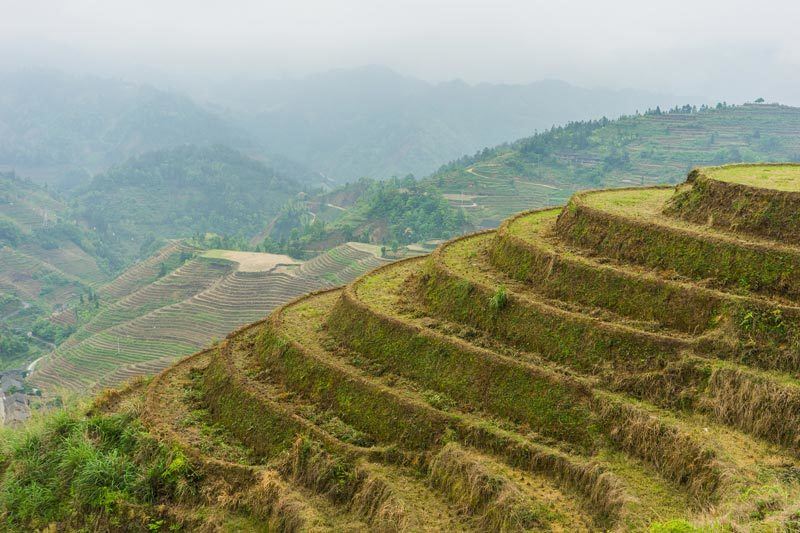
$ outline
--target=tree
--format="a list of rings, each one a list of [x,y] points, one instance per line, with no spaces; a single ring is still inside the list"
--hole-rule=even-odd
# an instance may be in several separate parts
[[[761,104],[765,102],[765,99],[761,97],[760,97],[755,100],[755,103],[760,104]]]

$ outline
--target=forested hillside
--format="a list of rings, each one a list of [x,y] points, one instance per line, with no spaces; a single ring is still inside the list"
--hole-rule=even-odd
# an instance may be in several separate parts
[[[800,109],[781,105],[752,104],[739,106],[720,104],[712,108],[687,106],[664,111],[658,109],[613,120],[605,119],[570,123],[506,144],[484,150],[446,165],[425,181],[444,193],[453,205],[462,208],[472,222],[481,225],[493,226],[513,212],[538,206],[562,204],[575,189],[625,186],[677,182],[692,166],[747,161],[800,160]]]
[[[47,320],[51,313],[62,309],[70,302],[74,304],[92,305],[93,287],[108,278],[109,273],[119,266],[119,256],[101,240],[97,234],[76,223],[66,202],[51,192],[29,181],[21,179],[12,173],[0,173],[0,369],[30,360],[47,351],[71,332],[71,320],[52,322]]]
[[[188,145],[172,149],[149,152],[129,160],[96,177],[76,195],[77,214],[91,227],[95,228],[105,239],[118,244],[133,252],[152,241],[163,238],[189,237],[210,232],[247,239],[261,231],[278,212],[281,206],[301,190],[301,185],[294,179],[261,162],[249,158],[234,150],[223,146],[201,147]]]
[[[431,187],[424,187],[411,176],[404,178],[392,178],[382,181],[364,179],[328,192],[320,193],[298,201],[288,202],[270,226],[268,235],[261,246],[268,251],[288,253],[297,257],[305,256],[348,241],[355,241],[383,245],[394,251],[400,246],[432,239],[447,238],[467,231],[470,227],[461,210],[452,207],[437,190]]]

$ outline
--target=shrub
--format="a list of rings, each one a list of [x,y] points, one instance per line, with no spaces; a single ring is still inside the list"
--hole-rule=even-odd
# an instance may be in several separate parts
[[[501,284],[495,291],[491,297],[489,301],[489,306],[492,311],[497,312],[503,309],[507,304],[508,297],[505,285]]]

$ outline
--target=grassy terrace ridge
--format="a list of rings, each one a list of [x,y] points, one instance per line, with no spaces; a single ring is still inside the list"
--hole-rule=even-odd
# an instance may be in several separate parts
[[[108,453],[103,435],[122,420],[138,431],[135,443],[118,447],[131,472],[151,472],[150,478],[131,475],[103,500],[76,500],[86,523],[105,524],[133,515],[144,526],[235,531],[255,529],[258,522],[271,531],[788,531],[800,528],[800,336],[800,312],[793,268],[800,248],[736,230],[694,223],[670,208],[697,181],[702,169],[679,187],[579,193],[564,208],[521,213],[494,230],[465,236],[441,245],[433,254],[383,265],[344,286],[301,296],[146,381],[104,395],[85,418],[91,453]],[[56,479],[33,477],[25,459],[32,450],[48,460],[57,448],[49,440],[68,431],[63,428],[36,442],[0,447],[0,517],[12,530],[41,527],[35,516],[52,517],[48,523],[81,524],[75,512],[49,506],[40,494],[74,494],[84,475],[79,467]],[[194,299],[192,316],[206,327],[219,315],[240,317],[235,298],[268,299],[268,286],[257,281],[265,273],[233,271]],[[366,251],[350,248],[274,275],[326,280],[330,264],[347,273],[357,261],[379,261]],[[167,325],[159,342],[177,342],[183,318],[171,304],[152,311],[154,320]],[[100,370],[113,367],[114,359],[98,342],[93,361]],[[108,316],[98,320],[96,339],[117,327]],[[26,494],[37,513],[19,513]],[[62,376],[81,375],[78,367],[63,366]],[[191,272],[199,257],[170,274]]]
[[[576,194],[559,216],[556,228],[560,238],[569,243],[615,260],[660,269],[667,277],[675,274],[716,287],[737,291],[741,293],[758,292],[770,297],[792,299],[800,295],[800,248],[789,244],[699,225],[676,218],[664,213],[667,201],[673,196],[674,189],[667,187],[596,191]]]
[[[747,165],[732,165],[694,170],[689,176],[687,183],[665,208],[666,213],[694,223],[743,233],[784,243],[797,243],[800,235],[800,164],[751,164]]]
[[[725,438],[721,436],[717,446],[709,446],[705,443],[713,441],[713,423],[701,417],[693,423],[705,426],[703,430],[691,428],[684,420],[663,417],[663,424],[656,430],[654,426],[650,431],[663,432],[660,444],[662,453],[667,454],[670,440],[675,438],[674,456],[688,460],[691,447],[696,446],[698,457],[692,460],[692,467],[696,468],[704,462],[700,457],[708,457],[708,471],[703,467],[688,476],[696,475],[698,486],[690,479],[686,480],[692,490],[698,490],[697,495],[702,497],[704,491],[708,489],[707,483],[715,483],[704,477],[708,475],[715,476],[711,472],[716,468],[713,464],[716,460],[707,455],[711,447],[732,458],[737,454],[735,446],[729,448],[723,443]],[[651,409],[637,400],[620,405],[618,398],[600,393],[594,395],[591,405],[598,426],[609,425],[604,429],[610,431],[617,438],[626,431],[619,424],[631,424],[635,425],[634,420],[647,420]],[[674,479],[678,479],[687,474],[683,469],[686,465],[669,464],[659,463],[658,457],[648,456],[649,451],[643,442],[636,442],[636,435],[629,435],[622,440],[630,445],[629,451],[635,455],[641,452],[643,460],[651,459],[658,468],[676,468],[683,473]],[[380,287],[381,292],[391,292],[387,287],[385,282],[379,282],[376,275],[371,274],[361,283],[367,283],[362,288],[362,301],[375,301],[380,299],[371,292],[369,287]],[[400,347],[396,345],[386,349],[396,352],[405,351],[411,353],[419,353],[423,350],[417,345]],[[371,334],[372,329],[362,315],[354,319],[368,325],[363,336],[367,336]],[[446,378],[450,369],[441,368],[442,380]],[[484,401],[487,409],[493,409],[490,398]],[[466,307],[465,301],[458,301],[455,306]],[[503,386],[507,381],[496,380],[496,385]],[[508,320],[508,316],[500,316],[497,321]],[[456,345],[461,344],[457,339],[452,339],[452,344]],[[676,474],[667,470],[663,473],[668,476]],[[515,392],[508,392],[508,396],[514,396]],[[475,383],[476,379],[471,379],[468,383]],[[389,306],[385,309],[397,308],[395,306]],[[513,364],[509,361],[507,369]],[[353,317],[352,311],[347,315]],[[404,276],[396,276],[397,280]],[[516,398],[521,395],[517,391]],[[374,347],[376,342],[369,345]],[[388,267],[384,271],[393,269]],[[695,432],[694,438],[690,435]],[[724,433],[725,429],[719,428]],[[341,313],[340,318],[345,315]]]
[[[702,173],[709,178],[719,181],[744,185],[752,187],[788,192],[800,192],[800,164],[774,163],[776,164],[756,164],[728,165],[704,169]]]
[[[555,232],[555,220],[560,210],[544,210],[519,215],[509,220],[500,227],[489,251],[490,260],[494,266],[535,294],[588,307],[594,311],[606,309],[629,318],[635,318],[652,328],[678,331],[695,335],[702,335],[721,344],[722,350],[729,353],[747,353],[747,362],[767,369],[780,368],[791,370],[798,368],[794,350],[799,310],[796,305],[751,294],[736,294],[661,276],[636,265],[609,263],[559,241]],[[749,347],[754,342],[758,342],[762,348],[755,354]]]

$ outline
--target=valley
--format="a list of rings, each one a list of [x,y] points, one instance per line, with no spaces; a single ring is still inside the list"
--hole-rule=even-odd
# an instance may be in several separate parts
[[[175,2],[5,2],[0,27],[0,533],[800,533],[800,76],[799,3],[697,1],[457,2]]]

